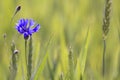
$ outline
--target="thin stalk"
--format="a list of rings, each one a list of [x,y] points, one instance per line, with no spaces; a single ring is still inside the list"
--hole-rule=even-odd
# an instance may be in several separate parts
[[[105,0],[106,4],[105,2],[105,9],[103,21],[103,27],[102,25],[103,29],[103,51],[102,64],[102,74],[104,79],[105,73],[105,69],[106,65],[105,67],[106,62],[105,64],[106,51],[106,39],[109,31],[110,25],[110,19],[111,7],[112,1],[110,0]]]
[[[61,73],[59,79],[60,80],[64,80],[64,76],[63,73]]]
[[[32,53],[33,49],[32,42],[32,37],[30,37],[29,48],[28,59],[27,72],[28,80],[30,80],[32,71]]]
[[[103,78],[105,74],[105,61],[106,49],[106,40],[103,40],[103,47],[104,45],[103,52],[103,63],[102,67],[103,65],[103,71],[102,69]]]
[[[83,77],[81,73],[80,78],[80,80],[83,80]]]
[[[11,19],[9,24],[11,24],[16,14],[21,10],[21,6],[17,6],[13,15]]]
[[[11,49],[12,53],[11,61],[10,66],[10,75],[8,80],[15,80],[17,72],[17,58],[18,54],[17,56],[18,50],[15,49],[15,43],[12,43]]]
[[[69,74],[70,72],[69,77],[70,80],[74,80],[74,64],[73,53],[71,47],[69,49],[69,56],[68,54],[69,58]]]
[[[25,54],[26,66],[27,64],[27,40],[25,40]]]

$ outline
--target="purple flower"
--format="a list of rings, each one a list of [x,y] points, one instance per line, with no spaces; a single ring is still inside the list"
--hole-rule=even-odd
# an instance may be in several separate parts
[[[32,19],[23,19],[23,18],[18,21],[18,23],[16,24],[16,28],[19,33],[24,35],[24,39],[27,40],[29,38],[29,36],[32,36],[33,33],[38,32],[39,29],[40,29],[40,25],[38,24],[35,25],[35,22]],[[35,27],[34,26],[35,26]],[[33,28],[34,27],[34,28]]]

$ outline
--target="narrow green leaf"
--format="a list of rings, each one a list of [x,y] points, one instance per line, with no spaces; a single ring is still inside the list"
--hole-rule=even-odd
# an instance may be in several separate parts
[[[45,65],[47,61],[48,55],[48,53],[46,53],[41,64],[39,66],[38,70],[35,75],[34,80],[38,80],[39,76],[43,70]]]
[[[89,32],[89,28],[88,26],[87,36],[86,34],[85,42],[81,51],[80,56],[80,67],[81,71],[80,69],[81,73],[81,77],[83,75],[85,67],[87,56],[88,44],[89,39],[88,38]]]
[[[44,51],[46,52],[44,52],[45,54],[41,62],[40,63],[40,59],[38,63],[37,70],[36,68],[32,75],[30,80],[38,80],[39,77],[44,68],[45,65],[47,61],[48,55],[47,49],[48,49],[50,42],[53,36],[53,33],[50,37],[46,47]]]

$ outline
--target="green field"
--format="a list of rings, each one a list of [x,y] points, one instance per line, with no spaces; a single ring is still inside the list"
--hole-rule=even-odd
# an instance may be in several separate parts
[[[11,76],[15,77],[15,80],[120,80],[120,23],[120,0],[110,0],[111,2],[109,18],[110,22],[108,32],[106,36],[106,44],[104,66],[104,76],[103,73],[103,52],[104,48],[103,37],[104,33],[103,26],[103,22],[105,14],[105,6],[106,0],[0,0],[0,80],[11,80],[10,78]],[[37,23],[41,25],[40,31],[32,35],[32,49],[27,48],[28,50],[32,50],[32,60],[31,79],[28,79],[28,74],[27,76],[28,71],[26,66],[25,47],[25,41],[23,35],[19,35],[19,34],[15,28],[15,26],[19,19],[22,18],[29,19],[33,19]],[[12,56],[11,45],[14,40],[16,48],[19,52],[16,56],[16,62],[14,62],[17,66],[16,75],[13,75],[10,69],[12,60]],[[13,20],[11,22],[11,19],[15,12],[16,6],[21,6],[21,10],[15,15]],[[30,41],[28,39],[28,44]],[[28,46],[29,48],[29,43]],[[29,51],[28,52],[29,55]]]

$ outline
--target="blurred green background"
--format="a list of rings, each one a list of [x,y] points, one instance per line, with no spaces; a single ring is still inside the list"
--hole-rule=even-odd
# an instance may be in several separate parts
[[[24,51],[24,40],[22,34],[20,37],[17,33],[17,32],[14,27],[15,27],[15,23],[21,18],[31,18],[41,25],[41,30],[37,33],[33,34],[33,68],[33,72],[36,65],[37,65],[37,61],[41,60],[44,54],[45,49],[48,42],[52,35],[52,39],[50,42],[47,52],[49,54],[47,62],[41,75],[40,74],[40,79],[43,80],[59,80],[60,75],[63,74],[64,77],[67,74],[68,70],[68,59],[69,49],[70,45],[73,51],[74,58],[77,62],[78,67],[75,72],[75,80],[79,80],[80,77],[79,72],[79,56],[84,45],[88,29],[89,28],[88,36],[87,55],[85,68],[84,79],[89,80],[101,80],[102,78],[102,60],[103,50],[102,29],[102,23],[104,15],[104,12],[105,0],[0,0],[0,80],[6,80],[9,72],[9,69],[11,57],[11,53],[10,48],[12,40],[14,40],[16,44],[16,48],[19,50],[18,65],[18,73],[16,79],[17,80],[22,80],[22,70],[21,65],[24,68],[25,61],[24,56],[25,56]],[[106,79],[111,80],[119,80],[120,78],[120,50],[119,52],[120,45],[119,47],[120,41],[120,9],[119,5],[120,1],[118,0],[112,0],[111,17],[110,30],[107,38],[106,59],[106,68],[105,72]],[[13,15],[15,11],[16,6],[17,6],[20,5],[21,9],[19,13],[18,12],[14,19],[10,25],[10,22],[11,18]],[[5,33],[6,35],[6,39],[2,38]]]

